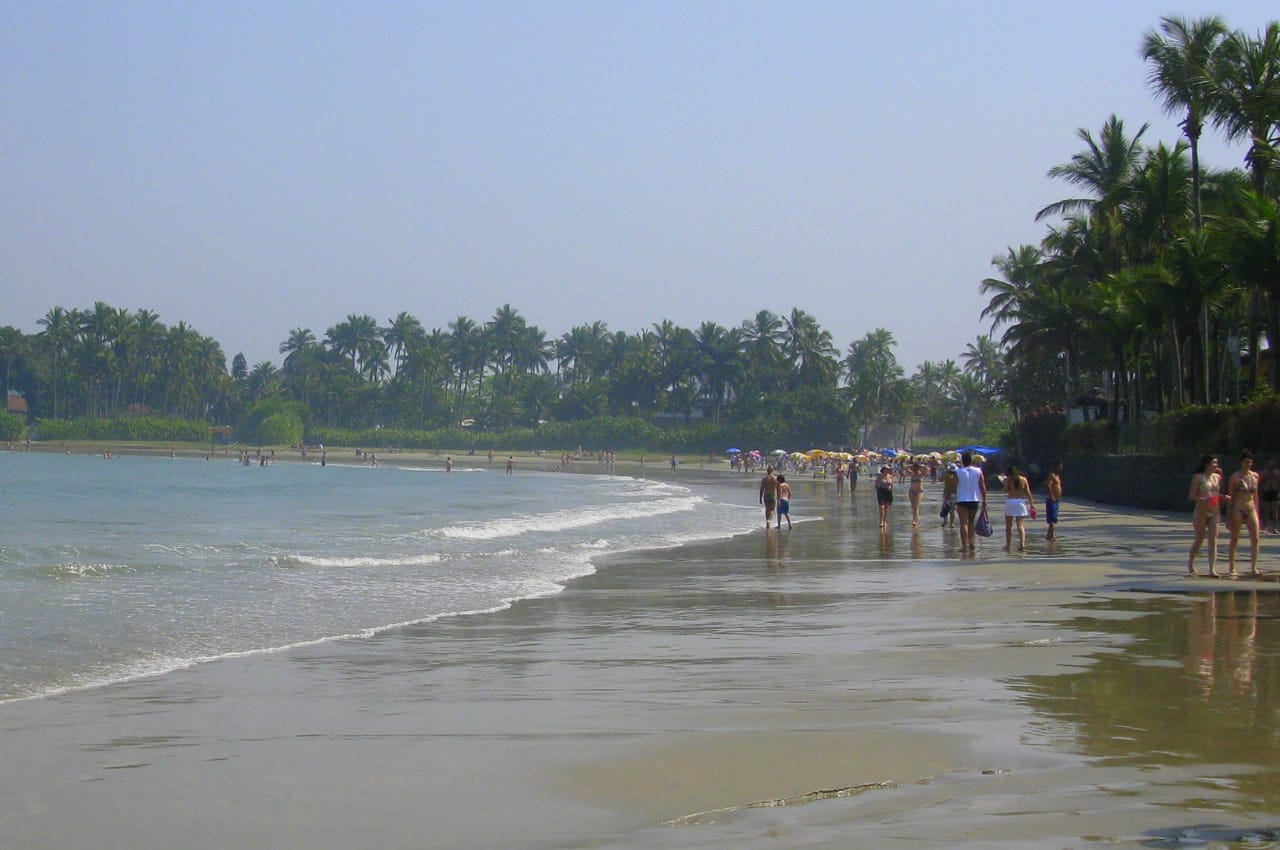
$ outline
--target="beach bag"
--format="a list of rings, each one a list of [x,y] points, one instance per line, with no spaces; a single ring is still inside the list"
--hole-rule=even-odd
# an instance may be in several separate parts
[[[975,523],[975,531],[979,536],[986,537],[990,537],[993,533],[993,529],[989,519],[986,507],[984,505]]]
[[[948,501],[944,501],[940,508],[939,515],[940,519],[945,519],[949,516],[950,512],[950,505]]]
[[[1030,505],[1030,519],[1035,520],[1038,518],[1038,512],[1035,505]]]

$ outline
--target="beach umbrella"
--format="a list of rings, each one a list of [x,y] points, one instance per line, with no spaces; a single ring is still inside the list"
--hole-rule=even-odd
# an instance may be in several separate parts
[[[786,450],[782,449],[777,449],[772,452],[773,455],[783,455],[787,454]]]
[[[737,448],[730,448],[726,450],[726,452],[732,454],[741,453],[741,450]]]

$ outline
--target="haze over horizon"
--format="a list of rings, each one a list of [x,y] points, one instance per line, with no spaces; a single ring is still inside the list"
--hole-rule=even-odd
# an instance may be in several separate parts
[[[0,39],[0,98],[10,125],[0,169],[0,267],[7,293],[1,322],[31,333],[54,306],[148,308],[220,341],[227,356],[281,363],[278,346],[295,326],[323,332],[353,312],[382,322],[405,310],[433,329],[463,314],[482,323],[506,302],[552,337],[594,320],[634,333],[666,318],[689,328],[710,320],[732,328],[762,309],[813,313],[841,351],[877,326],[892,330],[908,375],[921,361],[954,358],[987,329],[979,287],[993,256],[1046,234],[1034,212],[1073,191],[1045,173],[1083,148],[1076,129],[1098,130],[1113,112],[1149,144],[1178,142],[1181,133],[1150,93],[1138,44],[1163,16],[1221,15],[1230,26],[1255,32],[1280,14],[1262,2],[1114,4],[1089,0],[1065,10],[1045,4],[999,4],[973,9],[935,1],[866,9],[849,3],[428,3],[10,4]],[[1207,127],[1201,157],[1209,168],[1240,167],[1243,153]]]

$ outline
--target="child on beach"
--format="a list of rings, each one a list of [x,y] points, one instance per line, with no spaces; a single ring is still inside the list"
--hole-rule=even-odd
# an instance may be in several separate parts
[[[1052,463],[1047,485],[1047,493],[1045,501],[1046,515],[1046,521],[1048,528],[1046,539],[1051,541],[1056,539],[1056,526],[1059,520],[1059,506],[1063,491],[1062,476],[1063,465],[1061,461],[1056,460]]]
[[[782,518],[786,517],[789,531],[792,527],[789,508],[792,491],[791,485],[786,480],[784,475],[777,475],[778,489],[777,520],[777,526],[780,530]]]

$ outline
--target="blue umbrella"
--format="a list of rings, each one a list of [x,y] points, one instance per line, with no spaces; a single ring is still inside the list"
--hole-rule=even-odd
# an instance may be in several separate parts
[[[741,450],[737,448],[730,448],[725,451],[728,453],[741,453]]]

